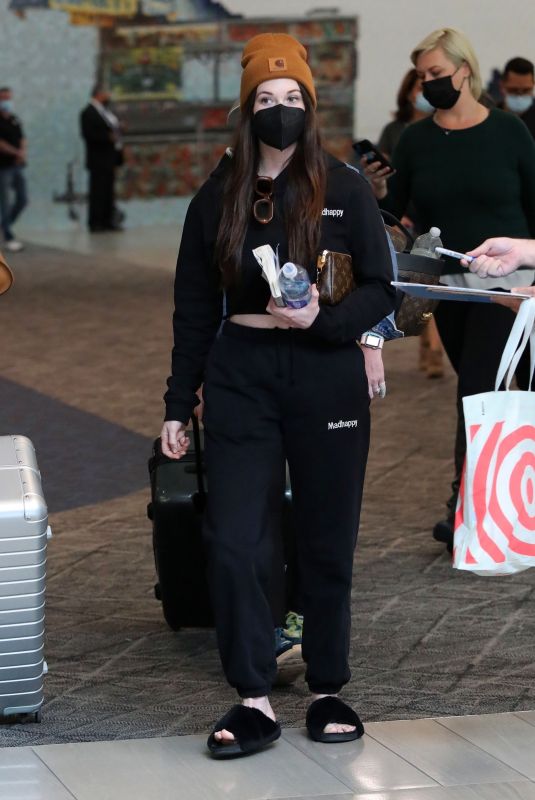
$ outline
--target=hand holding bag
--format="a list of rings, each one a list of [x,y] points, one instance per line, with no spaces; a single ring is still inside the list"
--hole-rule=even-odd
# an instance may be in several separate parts
[[[353,271],[352,259],[349,254],[336,252],[324,249],[317,259],[317,287],[319,294],[319,302],[328,305],[336,305],[352,292],[356,287]]]
[[[522,353],[529,342],[531,347],[530,387],[535,369],[535,297],[522,303],[503,353],[496,380],[495,391],[463,397],[466,429],[467,449],[455,519],[453,567],[484,575],[495,575],[516,573],[535,565],[535,391],[510,391],[510,385]],[[505,391],[497,391],[505,377]]]

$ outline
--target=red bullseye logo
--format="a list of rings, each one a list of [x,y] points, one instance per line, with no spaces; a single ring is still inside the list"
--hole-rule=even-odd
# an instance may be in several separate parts
[[[484,435],[486,440],[482,447],[474,469],[472,500],[479,545],[495,563],[504,563],[507,549],[519,555],[535,557],[535,425],[524,425],[509,433],[504,433],[504,421],[494,424],[490,431],[478,426],[470,427],[470,436],[473,446],[477,446],[478,436]],[[459,522],[467,509],[460,509]],[[473,562],[473,555],[467,552],[467,560]]]
[[[535,493],[535,488],[534,484],[535,480],[535,472],[532,466],[528,472],[527,470],[522,483],[522,496],[525,497],[525,504],[533,512]]]

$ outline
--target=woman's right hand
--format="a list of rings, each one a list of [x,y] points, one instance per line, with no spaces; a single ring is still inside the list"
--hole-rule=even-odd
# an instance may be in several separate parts
[[[394,170],[388,167],[383,167],[379,161],[368,163],[365,157],[361,157],[360,163],[363,173],[369,181],[376,198],[380,200],[386,196],[387,192],[387,179],[394,174]]]
[[[161,445],[162,453],[169,458],[177,460],[183,457],[186,453],[189,447],[190,441],[186,434],[184,423],[177,421],[164,421],[161,433]]]

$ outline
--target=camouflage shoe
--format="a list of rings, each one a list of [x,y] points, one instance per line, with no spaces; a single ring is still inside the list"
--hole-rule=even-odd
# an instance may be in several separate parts
[[[299,644],[302,642],[303,620],[303,615],[290,610],[286,616],[285,626],[282,631],[283,636],[295,644]]]

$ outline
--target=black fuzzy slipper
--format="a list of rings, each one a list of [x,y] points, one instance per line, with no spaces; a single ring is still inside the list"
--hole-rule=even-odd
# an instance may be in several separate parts
[[[273,721],[258,709],[246,707],[240,704],[235,704],[219,721],[210,735],[207,742],[208,749],[214,758],[229,758],[252,754],[278,739],[281,734],[281,728],[279,723]],[[216,741],[214,733],[224,729],[234,734],[235,740],[227,743]]]
[[[306,717],[306,725],[310,738],[315,741],[325,743],[335,743],[352,741],[361,737],[365,731],[357,714],[338,697],[328,696],[315,701],[309,706]],[[330,723],[351,725],[356,727],[354,731],[346,733],[324,733],[324,727]]]

